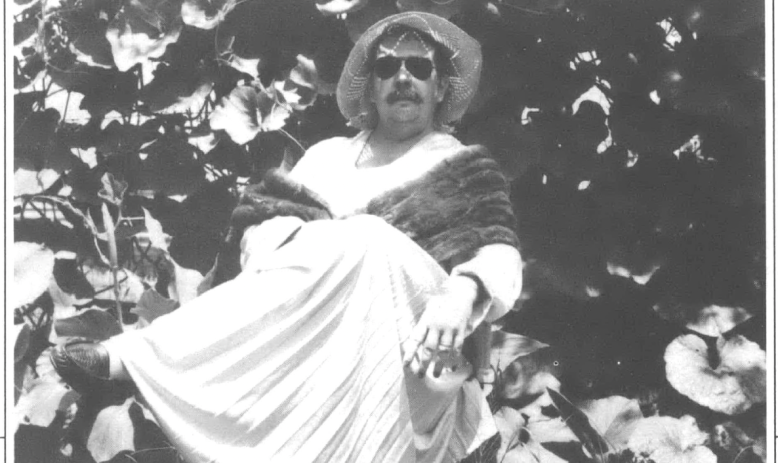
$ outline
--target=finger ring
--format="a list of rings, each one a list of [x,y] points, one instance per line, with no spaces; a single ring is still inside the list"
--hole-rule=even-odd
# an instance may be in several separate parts
[[[447,345],[439,344],[438,347],[439,350],[446,351],[451,350],[453,347],[453,345]]]

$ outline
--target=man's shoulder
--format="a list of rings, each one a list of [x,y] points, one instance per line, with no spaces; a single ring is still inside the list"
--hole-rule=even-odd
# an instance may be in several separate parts
[[[361,132],[352,137],[340,136],[333,137],[324,139],[314,144],[307,149],[305,154],[306,156],[312,153],[319,153],[331,151],[334,149],[342,149],[366,137],[365,132]]]

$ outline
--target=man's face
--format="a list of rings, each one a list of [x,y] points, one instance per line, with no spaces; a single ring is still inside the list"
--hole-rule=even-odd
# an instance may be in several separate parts
[[[374,63],[371,100],[375,104],[379,118],[379,124],[400,123],[416,127],[423,131],[428,128],[432,128],[436,106],[443,100],[447,86],[444,79],[440,79],[433,64],[431,74],[426,77],[424,59],[434,64],[435,52],[432,46],[426,43],[413,31],[389,35],[379,43]],[[398,64],[397,58],[404,59],[393,74],[388,75]],[[383,74],[378,68],[383,67]]]

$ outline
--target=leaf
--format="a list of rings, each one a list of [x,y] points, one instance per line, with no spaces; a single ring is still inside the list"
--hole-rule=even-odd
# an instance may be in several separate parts
[[[198,289],[205,277],[197,270],[185,268],[179,265],[171,258],[170,261],[174,267],[173,280],[168,288],[169,293],[173,299],[182,304],[192,300],[198,296]]]
[[[275,93],[270,89],[262,89],[252,85],[243,85],[235,88],[228,96],[223,98],[210,117],[211,127],[215,130],[224,129],[237,144],[244,144],[253,139],[261,131],[277,130],[283,126],[291,112],[280,104]]]
[[[533,429],[528,422],[528,418],[523,409],[518,411],[508,407],[503,407],[493,415],[501,438],[501,445],[497,455],[497,461],[507,463],[541,462],[560,463],[565,462],[539,444],[544,441],[538,437],[544,437],[537,427]],[[558,418],[554,420],[561,425],[561,430],[570,432]]]
[[[737,335],[726,341],[720,337],[716,347],[720,361],[714,369],[709,360],[709,346],[697,335],[683,335],[678,337],[668,345],[664,355],[668,382],[679,392],[696,402],[715,411],[732,415],[742,413],[751,408],[754,404],[764,402],[766,398],[766,354],[757,344]]]
[[[501,446],[498,454],[498,460],[508,451],[519,444],[519,435],[525,423],[525,421],[521,414],[512,408],[508,407],[501,407],[494,415],[495,423],[498,431],[501,437]]]
[[[101,410],[97,415],[93,424],[86,443],[87,448],[96,462],[100,463],[110,460],[119,453],[125,451],[132,452],[136,450],[134,441],[135,437],[135,427],[130,415],[130,407],[135,404],[135,398],[129,397],[120,405],[110,405]]]
[[[56,205],[58,210],[67,221],[71,224],[78,241],[77,247],[75,250],[81,257],[88,257],[99,263],[107,264],[108,261],[97,243],[98,231],[91,217],[85,214],[80,210],[74,207],[71,202],[63,198],[48,196],[36,196],[33,200],[38,200]]]
[[[61,319],[54,322],[54,329],[57,335],[61,337],[80,337],[99,341],[106,340],[122,332],[122,328],[116,318],[106,311],[95,308],[91,308],[83,311],[73,317]]]
[[[691,330],[706,336],[717,337],[733,329],[740,324],[750,319],[753,315],[751,311],[743,307],[733,306],[722,306],[714,304],[708,305],[697,303],[682,303],[680,304],[656,304],[654,308],[664,319],[679,323]]]
[[[158,220],[154,219],[146,208],[142,208],[144,213],[144,221],[148,235],[148,238],[151,246],[161,250],[167,252],[171,239],[170,235],[166,234],[163,230],[161,223]]]
[[[184,24],[203,29],[212,29],[222,22],[227,15],[235,8],[238,0],[184,0],[181,9],[181,13]]]
[[[109,24],[106,33],[106,37],[110,43],[115,63],[120,72],[125,72],[137,64],[145,62],[153,58],[158,58],[163,55],[168,44],[176,42],[183,26],[179,2],[172,2],[165,0],[130,0]]]
[[[554,404],[562,416],[562,418],[581,442],[590,455],[602,455],[609,452],[610,446],[596,430],[592,426],[587,416],[560,393],[552,389],[547,389],[548,392]]]
[[[717,459],[714,453],[703,445],[708,438],[707,434],[698,428],[694,419],[687,415],[679,419],[663,416],[657,416],[646,418],[640,421],[628,443],[628,448],[637,455],[643,455],[657,463],[716,463]]]
[[[193,148],[182,135],[174,133],[166,134],[143,148],[139,154],[133,154],[140,159],[132,173],[134,181],[130,183],[130,189],[145,195],[163,194],[168,196],[189,195],[207,183],[202,161],[196,158]]]
[[[154,72],[154,80],[142,88],[139,95],[140,100],[148,104],[150,111],[167,114],[192,112],[196,113],[202,108],[213,88],[216,75],[211,66],[193,59],[184,63],[171,65],[159,64]]]
[[[492,338],[490,364],[495,368],[504,369],[519,357],[530,354],[549,345],[524,336],[498,330],[492,332]]]
[[[95,294],[94,299],[114,301],[113,282],[113,276],[110,268],[99,265],[85,265],[84,271],[84,275],[89,283],[95,288]],[[143,285],[139,277],[133,273],[125,269],[121,268],[118,273],[119,295],[120,302],[127,302],[136,303],[144,290]]]
[[[125,192],[126,192],[128,185],[125,181],[116,179],[110,172],[104,174],[101,179],[102,187],[98,194],[99,197],[110,203],[120,207],[123,201]]]
[[[369,2],[369,0],[316,0],[316,7],[323,15],[338,15],[348,13],[352,13],[365,7]]]
[[[499,397],[510,399],[518,399],[543,394],[547,388],[558,389],[560,385],[559,379],[562,375],[565,366],[556,349],[549,347],[545,347],[531,353],[517,357],[514,361],[503,368],[501,379],[496,388],[496,392]]]
[[[25,242],[15,242],[13,247],[14,269],[14,283],[11,301],[11,307],[17,308],[32,302],[47,289],[54,270],[54,253],[47,247],[41,244]]]
[[[54,420],[58,412],[65,412],[79,397],[78,393],[69,388],[62,382],[48,378],[43,379],[39,378],[32,381],[28,390],[23,391],[14,410],[18,424],[26,424],[44,427],[48,427]]]
[[[593,428],[615,449],[624,449],[638,422],[644,418],[638,401],[619,396],[612,396],[606,398],[579,403],[579,408],[588,416]]]
[[[290,71],[289,80],[300,86],[315,90],[319,95],[331,95],[335,93],[337,83],[333,83],[325,82],[321,77],[318,71],[316,63],[313,59],[310,59],[303,55],[297,55],[297,65]]]
[[[69,48],[74,53],[77,60],[91,66],[97,66],[107,68],[113,67],[114,62],[110,43],[106,38],[106,32],[108,25],[108,16],[113,17],[113,12],[101,8],[109,6],[101,2],[86,2],[79,8],[66,8],[57,12],[69,41]]]
[[[179,303],[174,300],[168,299],[160,295],[155,289],[149,289],[144,292],[137,304],[130,312],[139,316],[139,327],[147,326],[157,318],[163,315],[170,313],[179,307]]]
[[[10,342],[14,345],[14,362],[19,362],[24,356],[29,348],[31,335],[30,326],[25,323],[12,325]]]
[[[525,418],[525,425],[534,440],[540,443],[561,443],[578,442],[577,438],[563,420],[556,412],[553,416],[549,416],[548,411],[553,408],[553,403],[548,392],[544,392],[537,399],[521,408],[517,411]]]

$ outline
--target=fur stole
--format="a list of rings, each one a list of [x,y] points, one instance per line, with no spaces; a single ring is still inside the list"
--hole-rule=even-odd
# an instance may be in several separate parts
[[[514,231],[516,223],[509,197],[508,184],[495,160],[491,158],[483,147],[475,146],[465,148],[421,177],[382,194],[369,202],[366,213],[380,217],[415,241],[449,272],[453,264],[470,258],[479,248],[489,244],[502,243],[518,247],[518,240]],[[276,216],[296,216],[306,221],[332,218],[325,201],[311,190],[276,171],[270,171],[261,184],[248,186],[231,217],[230,228],[214,269],[214,286],[239,274],[240,242],[245,228]]]

